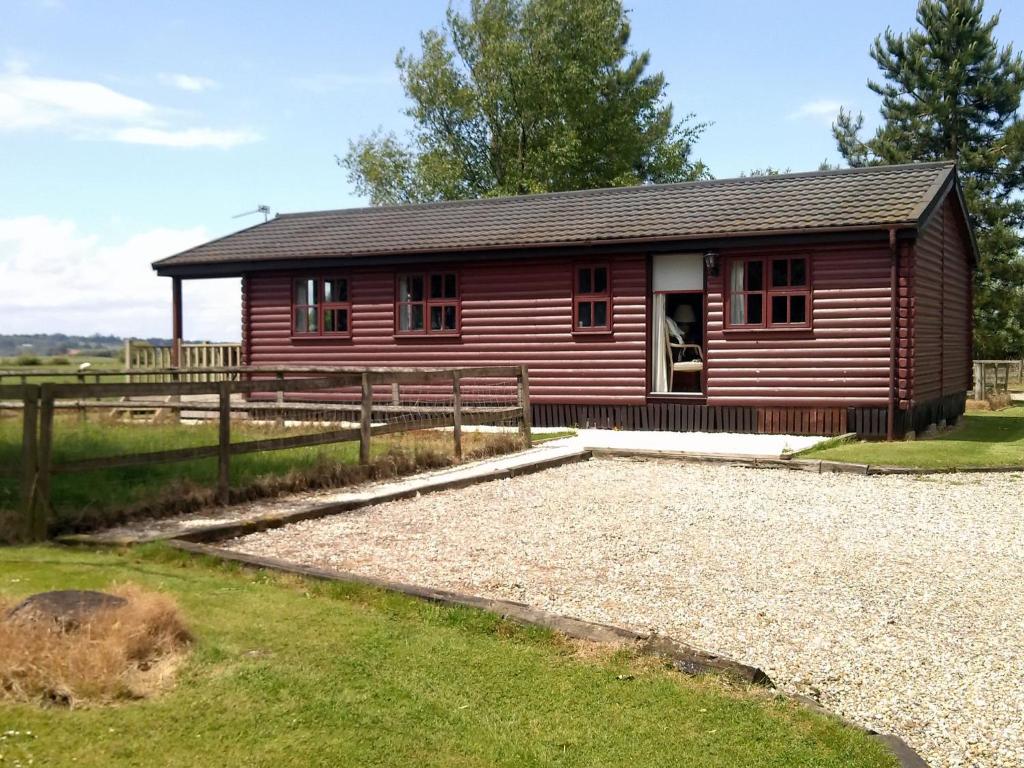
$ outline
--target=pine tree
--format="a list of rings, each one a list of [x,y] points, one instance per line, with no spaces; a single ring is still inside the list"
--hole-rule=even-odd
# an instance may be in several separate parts
[[[901,35],[888,29],[874,40],[870,53],[882,73],[883,82],[869,81],[867,87],[881,98],[881,125],[870,139],[860,140],[864,117],[841,110],[832,128],[840,152],[851,166],[956,159],[980,250],[980,262],[975,277],[975,354],[984,358],[1024,357],[1024,259],[1021,255],[1021,226],[1024,221],[1024,126],[1018,114],[1024,87],[1024,60],[1010,45],[1000,48],[994,36],[1000,14],[984,19],[983,0],[920,0],[916,16],[919,27]]]

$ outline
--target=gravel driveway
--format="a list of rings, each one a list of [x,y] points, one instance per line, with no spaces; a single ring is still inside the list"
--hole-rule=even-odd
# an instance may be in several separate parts
[[[1024,479],[1020,474],[970,474],[922,477],[859,477],[647,460],[605,459],[382,505],[249,536],[227,544],[232,549],[419,584],[521,601],[555,612],[662,633],[761,667],[784,689],[816,697],[827,707],[861,724],[902,736],[934,766],[1023,766],[1024,754]]]

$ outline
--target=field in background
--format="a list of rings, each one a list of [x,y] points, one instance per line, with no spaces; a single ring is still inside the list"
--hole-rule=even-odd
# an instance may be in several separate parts
[[[173,690],[147,701],[69,710],[28,705],[0,705],[4,758],[13,765],[75,765],[84,768],[131,766],[273,766],[277,768],[353,765],[428,766],[557,766],[697,765],[707,768],[841,768],[896,768],[894,759],[864,733],[763,691],[731,686],[715,677],[688,678],[656,660],[623,650],[573,643],[548,631],[517,626],[493,614],[429,603],[352,584],[319,582],[236,570],[153,546],[117,552],[41,547],[0,549],[0,572],[16,577],[0,580],[0,596],[12,599],[43,590],[69,588],[102,589],[125,582],[170,593],[180,605],[196,642]]]
[[[1013,407],[995,411],[972,411],[962,417],[962,424],[947,432],[932,438],[892,442],[851,442],[813,450],[800,454],[801,458],[852,462],[866,464],[900,466],[930,469],[943,469],[979,467],[1018,467],[1024,470],[1024,407]]]

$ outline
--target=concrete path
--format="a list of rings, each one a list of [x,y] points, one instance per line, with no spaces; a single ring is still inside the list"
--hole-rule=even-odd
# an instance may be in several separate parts
[[[87,535],[68,537],[72,539],[110,543],[138,543],[176,537],[202,529],[214,528],[256,520],[278,520],[300,515],[315,517],[443,489],[453,488],[536,471],[587,458],[590,454],[578,445],[552,441],[525,451],[388,481],[372,483],[352,488],[311,491],[224,507],[216,507],[173,517],[140,520]]]
[[[759,434],[601,430],[597,429],[584,429],[578,431],[577,437],[554,441],[554,445],[575,445],[588,450],[597,451],[606,450],[619,452],[636,451],[647,455],[672,454],[704,455],[767,458],[779,458],[785,453],[798,452],[830,438],[825,437]]]

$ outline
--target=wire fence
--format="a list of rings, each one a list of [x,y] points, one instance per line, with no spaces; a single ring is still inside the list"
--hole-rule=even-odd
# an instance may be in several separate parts
[[[0,410],[8,415],[1,427],[8,440],[8,454],[0,469],[0,479],[6,479],[16,502],[22,539],[43,540],[52,514],[51,488],[54,477],[117,468],[143,467],[202,459],[217,460],[216,497],[221,504],[229,501],[231,460],[236,456],[358,441],[358,463],[369,464],[374,437],[428,429],[451,431],[451,448],[456,459],[462,459],[464,428],[517,430],[525,446],[530,444],[530,410],[526,367],[503,366],[454,369],[278,369],[253,367],[224,369],[221,381],[107,382],[0,385]],[[138,429],[127,440],[103,440],[105,430],[81,430],[82,422],[100,424],[128,421],[181,427],[153,431],[152,439]],[[207,424],[207,429],[189,430],[183,424]],[[189,370],[174,369],[173,376],[188,377]]]

